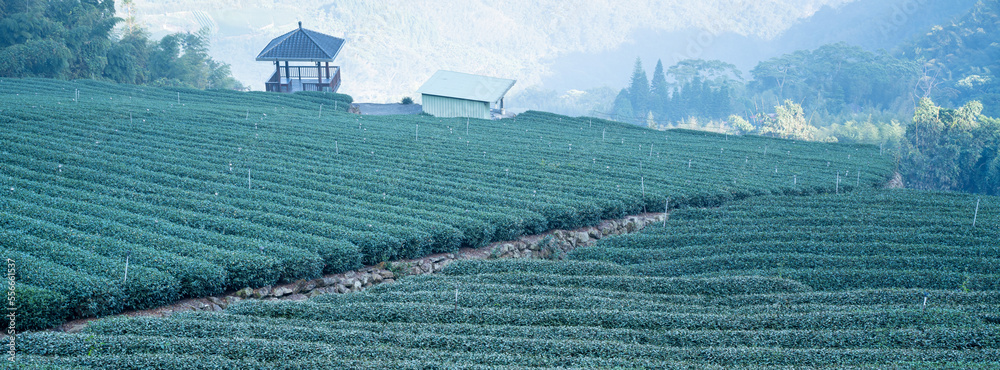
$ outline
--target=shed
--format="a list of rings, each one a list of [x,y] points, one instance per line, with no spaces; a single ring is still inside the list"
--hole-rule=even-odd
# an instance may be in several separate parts
[[[417,90],[421,95],[423,112],[439,117],[463,117],[487,119],[492,118],[491,109],[503,110],[504,106],[503,101],[504,95],[515,85],[516,80],[498,78],[443,70],[439,70]]]
[[[344,45],[345,40],[318,32],[302,28],[302,23],[298,22],[298,28],[272,40],[256,57],[256,61],[273,61],[276,70],[265,83],[266,91],[281,92],[310,91],[326,91],[337,92],[341,82],[341,75],[339,66],[330,66],[337,56]],[[290,62],[310,62],[316,65],[290,65]]]

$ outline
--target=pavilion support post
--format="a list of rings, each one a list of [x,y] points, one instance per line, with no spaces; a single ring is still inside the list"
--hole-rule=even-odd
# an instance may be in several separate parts
[[[330,85],[332,91],[332,78],[330,74],[330,71],[329,62],[325,62],[326,79],[330,80]]]
[[[285,68],[286,76],[288,80],[288,90],[285,92],[291,92],[292,86],[291,77],[290,72],[289,61],[285,61]]]
[[[274,63],[276,69],[277,81],[277,90],[275,90],[279,92],[282,90],[280,89],[281,83],[281,73],[280,62],[276,61]]]
[[[316,62],[317,72],[318,85],[317,86],[318,90],[321,85],[322,85],[323,77],[321,66],[321,62]]]

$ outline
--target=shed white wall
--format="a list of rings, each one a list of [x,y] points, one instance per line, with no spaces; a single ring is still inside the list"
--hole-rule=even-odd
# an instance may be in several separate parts
[[[436,117],[464,117],[486,119],[491,119],[490,104],[486,102],[476,101],[422,94],[421,95],[423,111]]]

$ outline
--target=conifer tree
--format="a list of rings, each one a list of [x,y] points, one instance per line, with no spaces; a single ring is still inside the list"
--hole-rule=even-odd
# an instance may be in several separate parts
[[[650,91],[649,81],[641,63],[641,59],[637,57],[628,92],[632,105],[632,109],[636,117],[645,117],[647,112],[649,111]]]
[[[653,112],[658,121],[664,121],[666,114],[666,105],[669,98],[669,88],[665,76],[662,61],[658,59],[651,81],[649,110]]]

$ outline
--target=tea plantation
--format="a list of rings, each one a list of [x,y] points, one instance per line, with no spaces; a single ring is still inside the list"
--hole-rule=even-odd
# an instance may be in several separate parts
[[[649,227],[639,233],[602,239],[593,246],[576,249],[571,254],[571,259],[614,262],[634,273],[646,276],[673,277],[683,276],[704,278],[748,275],[787,278],[805,284],[818,291],[839,291],[863,289],[905,289],[983,291],[1000,291],[1000,198],[951,193],[894,190],[890,191],[862,191],[838,195],[828,194],[805,197],[771,196],[757,197],[731,203],[716,209],[689,209],[673,211],[664,227]],[[1000,302],[995,302],[994,313],[1000,314]]]
[[[310,278],[389,260],[457,250],[557,228],[574,228],[630,214],[676,207],[707,207],[758,195],[844,192],[883,184],[892,172],[893,159],[877,147],[806,143],[757,137],[740,137],[688,131],[659,132],[613,122],[529,112],[503,121],[440,119],[428,116],[360,116],[344,112],[351,97],[333,94],[280,94],[164,89],[81,80],[2,79],[0,88],[0,253],[17,264],[18,329],[47,328],[73,318],[102,316],[231,290]]]
[[[567,261],[509,260],[452,262],[442,274],[407,277],[357,293],[319,296],[305,301],[242,301],[219,313],[187,312],[165,317],[117,317],[96,321],[79,333],[23,332],[16,336],[17,362],[2,366],[135,369],[524,368],[754,368],[759,367],[914,368],[998,368],[1000,359],[1000,198],[960,194],[878,189],[893,171],[893,158],[876,147],[822,144],[684,131],[658,132],[618,123],[529,112],[510,120],[489,121],[410,116],[359,116],[344,112],[350,96],[221,92],[111,85],[94,81],[0,80],[0,250],[16,264],[18,330],[47,328],[72,318],[108,315],[241,288],[316,277],[383,261],[457,250],[557,228],[574,228],[629,214],[672,208],[669,220],[634,234],[607,237],[570,253]]]
[[[188,312],[165,318],[117,318],[98,321],[79,333],[31,333],[18,336],[21,365],[109,368],[265,368],[288,369],[364,368],[752,368],[767,367],[824,368],[997,368],[1000,361],[1000,198],[897,190],[832,195],[755,197],[713,209],[676,209],[664,226],[651,226],[637,234],[607,237],[591,247],[577,249],[568,261],[510,260],[453,262],[441,275],[410,277],[353,294],[320,296],[304,302],[243,301],[222,313]]]
[[[675,277],[643,276],[632,273],[629,268],[607,262],[498,261],[456,261],[442,275],[413,277],[353,294],[320,296],[304,302],[244,301],[221,313],[191,312],[164,318],[104,319],[75,334],[41,332],[20,335],[20,360],[23,365],[111,368],[262,368],[291,369],[368,368],[640,368],[835,367],[839,368],[908,367],[992,368],[1000,365],[1000,318],[996,317],[1000,290],[980,290],[980,286],[927,288],[918,283],[906,288],[888,288],[883,281],[856,282],[857,289],[817,289],[787,277],[756,275],[703,276],[699,272]],[[789,274],[808,269],[788,268]]]

